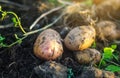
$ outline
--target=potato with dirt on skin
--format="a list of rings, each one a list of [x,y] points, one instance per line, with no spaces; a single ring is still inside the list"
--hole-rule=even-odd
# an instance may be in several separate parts
[[[65,46],[69,49],[73,51],[79,50],[83,50],[91,46],[95,39],[96,34],[95,29],[91,26],[80,26],[73,28],[67,35],[64,40]]]
[[[78,78],[116,78],[114,73],[109,71],[102,70],[94,67],[87,67],[85,68],[84,68],[83,72],[82,72],[80,77]]]
[[[106,20],[113,19],[111,20],[115,19],[117,20],[118,19],[119,21],[120,7],[120,0],[103,0],[105,1],[101,0],[96,0],[98,1],[94,0],[94,2],[99,2],[97,4],[92,10],[93,14],[92,12],[93,16],[93,17],[98,18],[104,20],[102,19]]]
[[[47,60],[52,60],[56,59],[61,56],[63,52],[63,48],[60,35],[59,34],[59,33],[52,29],[47,29],[42,32],[40,34],[37,38],[34,45],[34,53],[37,57]]]
[[[99,51],[95,49],[91,49],[89,48],[82,51],[79,51],[75,52],[75,57],[77,61],[81,64],[93,64],[98,63],[101,59],[101,55]]]
[[[115,40],[120,39],[120,27],[115,24],[114,22],[110,21],[101,21],[97,23],[95,27],[95,28],[97,32],[96,33],[97,37],[95,37],[103,41]]]

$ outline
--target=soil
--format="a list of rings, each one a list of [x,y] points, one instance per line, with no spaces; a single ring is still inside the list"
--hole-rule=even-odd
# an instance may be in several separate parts
[[[40,59],[36,57],[33,53],[33,46],[36,39],[39,33],[35,33],[35,34],[29,36],[23,40],[21,44],[17,44],[11,47],[7,48],[0,48],[0,78],[39,78],[37,74],[35,73],[34,69],[35,67],[40,65],[44,63],[46,61],[41,59]],[[17,3],[22,5],[24,7],[20,7],[10,3],[4,2],[2,2],[3,0],[1,2],[0,0],[0,5],[1,5],[3,10],[9,11],[13,11],[14,12],[21,18],[21,22],[23,27],[26,31],[30,31],[29,28],[29,26],[33,23],[36,18],[47,11],[53,7],[53,5],[49,5],[52,7],[46,7],[48,6],[41,8],[43,9],[37,8],[43,5],[41,4],[43,3],[48,4],[46,0],[10,0],[8,1],[12,2]],[[81,73],[83,68],[84,68],[84,65],[81,65],[77,62],[75,60],[72,52],[65,48],[64,51],[62,58],[55,60],[57,62],[62,64],[63,65],[69,67],[67,68],[72,68],[73,74],[74,72],[74,77],[70,77],[73,78],[78,78]],[[22,33],[19,27],[17,28],[13,27],[9,27],[11,28],[0,29],[0,33],[6,38],[5,43],[10,44],[16,40],[14,36],[14,34],[17,34],[21,38],[23,33]],[[52,21],[57,18],[59,13],[55,12],[54,11],[54,15],[53,13],[42,19],[38,24],[33,30],[39,28],[40,28],[52,22]],[[9,24],[11,21],[11,19],[5,19],[4,21],[0,22],[3,25]],[[60,32],[59,29],[63,29],[63,27],[57,24],[52,27]],[[120,49],[119,47],[118,50]],[[8,18],[10,18],[9,16]]]
[[[33,35],[31,35],[27,37],[27,38],[23,40],[21,44],[18,44],[13,46],[9,48],[0,48],[0,78],[37,78],[39,77],[35,74],[34,69],[37,66],[45,62],[45,61],[40,59],[35,56],[34,57],[33,51],[33,47],[35,40],[37,37],[39,33]],[[16,13],[21,19],[22,25],[23,25],[25,30],[28,31],[29,31],[29,27],[37,17],[41,15],[43,13],[47,11],[46,7],[44,11],[44,7],[40,12],[37,7],[38,6],[42,6],[39,4],[44,3],[43,1],[35,0],[26,1],[24,0],[9,0],[11,1],[15,3],[16,3],[27,6],[30,9],[25,10],[15,6],[15,5],[0,2],[0,5],[4,6],[2,8],[2,9],[8,11],[12,11]],[[11,27],[11,28],[0,29],[0,33],[6,38],[5,42],[8,44],[10,44],[16,40],[14,36],[15,33],[20,36],[21,36],[22,33],[20,29],[18,28]],[[72,57],[72,52],[65,54],[63,54],[63,56],[61,60],[55,60],[58,62],[62,63],[62,64],[71,68],[71,67],[75,69],[74,72],[78,72],[75,74],[78,74],[79,73],[78,68],[81,67],[81,66],[72,59],[73,55]],[[47,17],[43,19],[43,20],[39,22],[39,26],[38,28],[47,24],[52,21],[50,20],[53,19],[55,19],[55,16],[53,16],[53,18],[50,17],[50,19]],[[8,18],[1,22],[3,25],[8,24],[11,22],[11,19],[8,19]],[[70,55],[71,57],[69,57]],[[57,30],[57,27],[56,28]]]

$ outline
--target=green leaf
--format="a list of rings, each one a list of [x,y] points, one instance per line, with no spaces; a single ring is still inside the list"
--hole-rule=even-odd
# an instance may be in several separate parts
[[[115,50],[117,47],[117,45],[113,44],[115,45],[111,45],[111,48]]]
[[[0,42],[2,42],[6,39],[5,38],[0,35]]]
[[[2,7],[0,5],[0,11],[2,11]]]
[[[0,47],[7,47],[7,44],[5,44],[2,42],[1,44],[0,42]]]
[[[118,66],[112,65],[110,65],[106,67],[105,70],[112,71],[112,72],[116,72],[120,71],[120,67]]]
[[[19,26],[18,25],[17,19],[14,17],[12,19],[13,24],[14,22],[15,27]]]
[[[113,58],[118,62],[119,62],[119,54],[113,54]]]
[[[106,64],[107,63],[103,60],[101,63],[102,66],[105,66]]]
[[[104,49],[104,55],[103,53],[104,58],[102,59],[106,60],[111,59],[114,57],[112,56],[114,51],[112,48],[106,47]]]
[[[93,42],[92,46],[90,47],[95,48],[96,48],[97,44],[96,46],[96,42]]]
[[[109,52],[114,52],[114,49],[109,47],[105,47],[104,49],[104,53]]]

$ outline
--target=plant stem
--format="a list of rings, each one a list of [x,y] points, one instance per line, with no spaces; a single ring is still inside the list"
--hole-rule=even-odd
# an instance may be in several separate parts
[[[23,37],[18,40],[7,46],[5,47],[11,47],[16,44],[18,43],[27,37],[26,35],[25,37]]]
[[[104,58],[104,53],[103,55],[98,66],[100,68],[103,60]]]
[[[17,15],[13,12],[7,12],[7,14],[11,14],[14,15],[17,20],[18,24],[20,28],[24,34],[26,33],[22,26],[20,21]]]
[[[56,8],[53,8],[53,9],[45,13],[44,13],[37,18],[32,24],[30,27],[30,31],[41,19],[49,14],[51,14],[51,13],[61,9],[66,5],[63,5]]]
[[[61,19],[61,17],[65,14],[61,14],[56,20],[49,24],[40,29],[39,29],[25,33],[24,36],[26,36],[39,32],[48,28],[54,25],[57,21]]]

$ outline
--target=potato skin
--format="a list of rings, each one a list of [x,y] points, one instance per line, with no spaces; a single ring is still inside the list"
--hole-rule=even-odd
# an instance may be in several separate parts
[[[78,26],[80,27],[76,27],[70,31],[67,35],[64,40],[64,42],[67,48],[73,51],[78,50],[83,50],[91,46],[95,39],[96,34],[95,29],[91,26]]]
[[[95,28],[97,32],[97,34],[96,34],[98,39],[104,41],[109,41],[113,40],[120,39],[120,28],[116,26],[116,24],[114,22],[110,21],[102,21],[98,22]]]
[[[81,72],[81,76],[78,78],[116,78],[114,73],[109,71],[105,71],[94,67],[85,67],[82,73]]]
[[[46,29],[48,30],[45,30],[42,32],[40,34],[37,38],[34,45],[34,53],[37,57],[47,60],[53,60],[57,58],[62,55],[63,51],[63,48],[60,35],[59,34],[59,33],[54,30],[50,29]]]
[[[107,20],[111,19],[111,17],[117,20],[118,19],[120,19],[118,17],[120,13],[120,0],[103,0],[105,1],[101,0],[96,0],[99,2],[101,2],[96,6],[95,7],[93,10],[94,13],[92,13],[96,15],[93,17],[97,18],[96,17],[103,20]],[[95,1],[94,0],[94,2],[95,2]]]
[[[94,64],[99,62],[101,58],[101,55],[99,51],[95,49],[91,49],[89,48],[82,51],[79,51],[75,52],[75,57],[77,61],[81,64],[90,64],[90,63]]]

